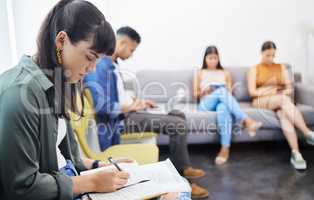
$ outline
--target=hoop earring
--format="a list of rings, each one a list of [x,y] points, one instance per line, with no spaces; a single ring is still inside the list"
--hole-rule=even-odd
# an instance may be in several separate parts
[[[59,49],[56,50],[58,64],[62,65],[60,64],[62,64],[62,59],[61,50]]]

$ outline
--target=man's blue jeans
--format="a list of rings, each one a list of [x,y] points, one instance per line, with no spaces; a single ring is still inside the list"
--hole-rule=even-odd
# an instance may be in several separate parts
[[[230,147],[232,134],[232,129],[233,121],[238,122],[245,120],[248,116],[242,111],[236,99],[232,95],[224,86],[220,86],[220,87],[216,89],[210,94],[206,96],[202,97],[202,98],[198,107],[198,111],[217,111],[217,120],[220,136],[221,134],[221,145],[225,147]]]

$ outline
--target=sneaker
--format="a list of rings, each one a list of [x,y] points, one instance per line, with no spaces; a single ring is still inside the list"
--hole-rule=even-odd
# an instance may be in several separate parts
[[[292,165],[293,165],[295,169],[300,170],[305,170],[307,167],[306,161],[303,158],[300,152],[296,151],[293,151],[291,156],[291,160],[290,160]]]
[[[306,142],[310,145],[314,146],[314,133],[312,130],[309,135],[306,139]]]

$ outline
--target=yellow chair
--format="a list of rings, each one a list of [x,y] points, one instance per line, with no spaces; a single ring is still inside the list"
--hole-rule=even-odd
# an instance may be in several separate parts
[[[127,133],[121,134],[121,138],[120,136],[121,142],[123,144],[141,144],[145,143],[152,144],[156,144],[156,133],[152,132],[137,132],[135,133]]]
[[[87,158],[93,159],[102,160],[106,161],[109,157],[126,157],[131,158],[135,160],[140,164],[144,164],[153,163],[158,161],[159,151],[158,147],[154,144],[125,144],[113,145],[101,153],[100,150],[94,151],[92,147],[88,143],[87,136],[88,132],[92,130],[96,130],[93,134],[97,135],[97,130],[94,126],[96,125],[95,119],[95,115],[91,99],[91,95],[89,91],[85,89],[83,98],[84,102],[84,116],[80,118],[75,114],[71,112],[71,125],[76,135],[78,142],[80,145],[82,153],[84,153]],[[133,139],[137,137],[140,138],[144,138],[144,134],[126,134],[128,135],[123,137],[129,137]],[[147,133],[145,137],[149,134],[152,138],[154,136],[156,137],[154,133]]]

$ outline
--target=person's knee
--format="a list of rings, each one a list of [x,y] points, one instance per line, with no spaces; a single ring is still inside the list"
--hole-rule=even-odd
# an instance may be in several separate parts
[[[284,101],[284,97],[281,95],[278,95],[270,97],[269,102],[268,102],[271,106],[272,107],[275,109],[277,108],[281,109],[283,107]]]
[[[225,113],[229,113],[228,107],[223,103],[219,103],[216,108],[216,111],[219,113],[223,113],[221,114]]]
[[[283,96],[282,97],[282,105],[288,105],[292,104],[292,102],[291,98],[285,95]]]
[[[224,99],[228,98],[229,94],[229,91],[224,87],[220,87],[222,88],[217,89],[217,92],[219,96],[219,98],[224,98]]]
[[[289,103],[291,103],[291,100],[288,96],[284,95],[277,95],[273,97],[273,102],[279,106],[280,107],[281,107],[286,104]]]
[[[170,111],[168,114],[168,115],[178,117],[185,120],[186,118],[185,113],[182,112],[182,111],[174,109],[175,110]]]
[[[170,135],[176,134],[185,135],[187,132],[187,125],[186,120],[181,118],[182,117],[174,116],[173,117],[167,124],[165,128],[166,128],[166,132]]]

